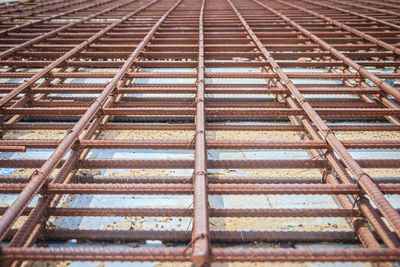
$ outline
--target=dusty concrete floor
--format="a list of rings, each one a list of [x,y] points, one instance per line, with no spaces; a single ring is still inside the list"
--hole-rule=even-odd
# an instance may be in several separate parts
[[[351,231],[352,227],[346,219],[342,218],[210,218],[210,230],[243,231],[255,230],[264,231]],[[48,227],[66,226],[69,222],[70,227],[84,229],[98,228],[103,229],[126,230],[130,229],[141,230],[183,230],[190,229],[191,222],[189,218],[129,217],[103,218],[100,225],[98,218],[87,218],[76,221],[66,218],[52,217]],[[332,196],[298,196],[293,197],[287,196],[282,201],[282,196],[272,195],[248,195],[238,196],[226,195],[224,196],[210,196],[211,206],[221,208],[273,208],[306,207],[310,208],[325,207],[336,207],[336,202]],[[299,140],[299,132],[208,131],[207,140]],[[191,140],[193,136],[193,131],[103,131],[98,139],[130,139]],[[210,171],[216,176],[239,176],[246,175],[252,176],[297,177],[321,177],[319,170],[264,170],[250,169],[237,172],[230,170],[218,170]],[[36,131],[9,131],[4,135],[4,139],[61,139],[67,131],[50,131],[38,130]],[[339,139],[346,140],[363,139],[386,140],[400,140],[400,133],[392,132],[335,132]],[[124,175],[165,175],[169,176],[180,175],[174,170],[116,170],[106,173],[111,176]],[[96,206],[102,203],[94,198],[81,201],[82,196],[69,195],[63,197],[60,206],[73,206],[92,203]],[[263,263],[231,263],[227,264],[213,264],[213,266],[231,266],[315,266],[308,263],[279,264]],[[367,172],[372,176],[397,176],[400,169],[371,169]],[[102,196],[104,202],[115,202],[120,201],[135,204],[130,196]],[[160,199],[155,198],[147,199],[140,196],[135,196],[137,204],[151,207],[158,204]],[[170,196],[166,196],[167,205],[173,203],[173,207],[185,207],[190,202],[190,198],[171,202]],[[70,262],[53,263],[31,263],[27,262],[22,266],[69,266]],[[191,266],[191,263],[158,263],[154,264],[137,266]],[[12,175],[30,175],[34,169],[18,169]],[[101,174],[100,170],[79,170],[78,173]],[[13,228],[18,228],[22,225],[24,217],[15,224]],[[5,206],[10,201],[0,198],[0,205]],[[89,266],[104,266],[104,263],[94,263]],[[280,244],[269,244],[274,248]],[[292,156],[289,151],[288,157]],[[109,266],[118,266],[113,264]],[[74,264],[70,266],[78,266]]]

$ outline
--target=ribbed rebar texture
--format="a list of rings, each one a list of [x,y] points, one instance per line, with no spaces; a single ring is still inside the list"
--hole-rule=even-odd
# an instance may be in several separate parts
[[[256,262],[267,262],[273,264],[315,262],[365,262],[387,267],[400,260],[400,2],[393,0],[285,0],[32,0],[0,3],[0,243],[0,262],[5,266],[17,266],[38,261],[51,262],[119,261],[134,262],[183,262],[197,266],[209,266],[216,262],[236,262],[242,266]],[[121,219],[129,224],[118,228]]]

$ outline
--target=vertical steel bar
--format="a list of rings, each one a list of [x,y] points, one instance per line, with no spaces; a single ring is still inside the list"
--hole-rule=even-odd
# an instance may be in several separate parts
[[[195,165],[193,177],[194,196],[193,205],[194,210],[193,217],[193,222],[192,243],[193,247],[192,256],[192,260],[197,266],[202,266],[209,261],[210,244],[209,225],[208,198],[207,190],[208,186],[207,169],[206,136],[205,133],[206,129],[205,114],[204,90],[205,82],[204,73],[205,69],[204,62],[204,38],[203,21],[205,0],[203,0],[201,7],[199,19],[199,29],[198,72],[197,85],[196,108],[196,113],[195,122],[196,126],[195,139]]]
[[[35,6],[32,7],[28,9],[26,8],[20,8],[23,10],[19,10],[19,14],[4,18],[0,19],[0,22],[4,22],[9,21],[20,18],[26,18],[30,16],[53,10],[67,7],[75,4],[75,2],[71,2],[60,5],[55,5],[63,2],[62,0],[60,1],[53,1]],[[52,5],[51,7],[42,9],[41,6],[45,6],[47,5]],[[36,9],[32,12],[28,13],[23,12],[31,9]]]
[[[364,246],[368,248],[379,248],[380,245],[364,220],[360,218],[349,218],[354,227],[359,239]],[[353,181],[346,171],[343,165],[339,163],[336,157],[333,153],[326,153],[326,151],[323,153],[313,149],[308,151],[314,159],[323,159],[324,154],[328,161],[332,164],[333,168],[342,179],[344,181]],[[294,125],[303,125],[306,131],[310,136],[304,134],[304,140],[323,140],[318,132],[308,119],[305,117],[299,117],[291,116],[290,119]],[[324,176],[327,183],[334,184],[338,184],[337,180],[330,169],[321,170],[322,175]],[[292,108],[300,108],[297,102],[294,101],[292,97],[288,97],[283,95],[278,95],[278,101],[287,103]],[[339,195],[337,197],[339,204],[346,208],[354,208],[353,204],[347,196]],[[392,248],[392,240],[387,236],[385,231],[377,231],[387,245]],[[372,218],[374,219],[369,221],[378,230],[385,226],[384,224],[380,225],[381,219]],[[370,207],[365,207],[364,203],[359,206],[366,213],[370,212]],[[284,87],[282,83],[277,79],[273,79],[278,87]],[[379,266],[392,266],[392,263],[383,263]],[[274,72],[270,69],[266,68],[269,73]],[[266,61],[262,58],[260,58],[261,61]],[[371,215],[367,217],[371,220]]]
[[[48,21],[70,14],[83,10],[103,4],[107,3],[111,1],[105,0],[107,1],[96,2],[80,7],[67,11],[50,16],[34,21],[25,23],[20,25],[5,29],[0,31],[0,35],[8,33],[12,31],[19,30],[23,28],[41,23]],[[66,7],[75,4],[75,2],[66,2],[68,3],[62,6],[62,7]],[[85,1],[80,1],[77,3],[81,3]],[[59,7],[58,7],[56,8],[61,8]]]
[[[292,4],[288,2],[285,2],[281,0],[273,0],[280,3],[294,8],[317,17],[335,25],[360,37],[375,44],[384,48],[398,55],[400,55],[400,49],[390,44],[376,38],[370,35],[360,31],[354,28],[340,22],[327,16],[318,13],[309,9],[306,9],[295,4]],[[318,3],[307,0],[300,0],[307,3],[317,5],[321,5]]]
[[[355,177],[358,183],[361,187],[372,200],[400,237],[400,216],[383,194],[378,187],[353,158],[350,154],[340,142],[314,109],[299,91],[293,83],[281,69],[274,59],[265,48],[230,0],[227,0],[234,10],[254,42],[269,62],[274,70],[276,72],[295,98],[301,107],[323,135],[325,140],[340,157],[346,166]],[[252,0],[271,11],[275,14],[294,25],[299,29],[306,31],[305,29],[291,20],[274,9],[270,8],[256,0]]]
[[[389,15],[398,16],[396,17],[400,16],[400,13],[395,12],[393,11],[380,9],[378,8],[371,7],[367,5],[363,5],[357,4],[353,2],[350,3],[338,0],[335,0],[335,3],[352,6],[353,7],[357,8],[366,9],[368,10],[377,12]],[[330,0],[329,0],[327,1],[332,1]]]
[[[38,80],[46,75],[50,72],[55,68],[84,49],[89,45],[106,34],[108,32],[124,21],[125,21],[142,9],[143,8],[138,9],[133,11],[128,14],[121,19],[109,25],[105,28],[93,35],[88,39],[67,52],[65,54],[33,76],[27,81],[22,84],[0,99],[0,108],[6,104],[12,99],[25,90],[31,87]],[[127,2],[125,2],[114,7],[103,10],[83,19],[84,20],[90,19],[114,9],[118,8],[132,2],[137,0],[130,0]],[[160,0],[154,0],[147,4],[146,7],[151,5],[155,3]]]
[[[89,20],[103,14],[133,2],[137,0],[128,0],[128,1],[118,4],[117,5],[100,11],[87,17],[83,18],[79,20],[60,27],[56,29],[39,36],[35,38],[18,45],[5,51],[0,52],[0,58],[5,58],[3,57],[9,56],[15,53],[20,50],[25,48],[33,44],[37,43],[46,39],[47,38],[54,36],[59,33],[81,23]],[[104,3],[105,2],[101,2],[99,3],[91,4],[88,6],[84,8],[84,9],[100,5]],[[107,0],[106,2],[112,2],[108,0]]]
[[[345,13],[357,16],[361,18],[364,18],[381,24],[386,25],[398,30],[400,29],[400,25],[397,25],[393,23],[391,23],[387,21],[382,20],[366,15],[353,11],[351,11],[331,5],[324,3],[317,2],[313,2],[313,4],[315,4],[325,8],[328,8],[332,9]]]
[[[362,76],[371,81],[384,91],[389,94],[390,94],[398,100],[400,100],[400,91],[396,89],[382,80],[372,73],[368,71],[360,65],[344,55],[339,51],[324,41],[320,38],[303,27],[288,17],[284,15],[278,11],[268,6],[257,0],[253,0],[253,1],[271,12],[281,18],[289,24],[297,29],[313,41],[328,51],[337,58],[342,61],[347,65],[351,67]]]
[[[383,241],[385,245],[391,248],[399,247],[399,241],[396,236],[392,234],[392,233],[385,223],[376,212],[373,208],[369,201],[364,197],[358,201],[358,205],[364,215],[369,221],[372,226]],[[346,171],[344,166],[338,162],[338,160],[333,153],[326,153],[326,151],[322,151],[327,154],[326,155],[327,160],[331,162],[341,182],[349,184],[354,182],[348,175],[345,175]],[[352,207],[353,205],[347,196],[337,196],[339,201],[343,207]],[[334,176],[331,171],[325,170],[326,174],[326,182],[333,184],[338,184],[337,180]],[[376,246],[374,245],[364,237],[360,237],[360,240],[369,247]],[[309,131],[312,138],[317,139],[321,139],[319,135],[316,131]],[[392,116],[386,118],[394,124],[398,126],[398,120]],[[314,157],[323,158],[319,155],[314,152],[316,151],[311,150],[310,154]],[[361,99],[365,101],[373,101],[368,97],[363,95]],[[366,224],[362,221],[361,223],[357,223],[358,227],[362,227]],[[343,83],[349,86],[351,85],[347,80]],[[360,84],[363,86],[368,86],[364,81]],[[310,139],[307,135],[303,139],[308,140]],[[313,128],[310,124],[307,128],[311,129]],[[335,62],[335,60],[331,58],[330,62]],[[359,196],[353,196],[354,200]],[[345,69],[344,72],[349,71]],[[333,72],[336,70],[330,70]]]
[[[137,57],[152,37],[160,25],[172,11],[179,5],[182,0],[178,0],[158,21],[152,28],[142,41],[131,54],[127,60],[111,81],[93,103],[87,111],[68,133],[50,157],[36,173],[31,180],[13,203],[9,207],[0,220],[0,240],[3,240],[8,231],[14,223],[19,215],[20,215],[45,182],[49,174],[54,170],[58,163],[71,147],[83,130],[102,106],[107,98],[113,91],[118,83],[123,77],[126,72],[135,61]]]

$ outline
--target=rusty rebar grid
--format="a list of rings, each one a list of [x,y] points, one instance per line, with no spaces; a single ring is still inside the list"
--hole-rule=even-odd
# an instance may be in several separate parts
[[[0,115],[1,121],[0,168],[18,170],[0,177],[0,194],[15,195],[15,200],[0,209],[0,241],[6,242],[0,251],[0,259],[7,266],[18,266],[24,261],[154,261],[191,262],[199,266],[207,266],[214,262],[313,262],[372,262],[384,267],[400,260],[400,216],[396,200],[400,194],[399,176],[400,88],[399,81],[400,5],[392,0],[377,2],[369,0],[274,1],[256,0],[102,0],[80,1],[36,0],[28,3],[16,2],[0,5]],[[66,224],[55,227],[52,223],[57,216],[68,218],[115,217],[168,218],[190,219],[186,229],[142,229],[132,225],[130,229],[68,229]],[[219,230],[213,220],[245,220],[250,223],[253,218],[263,218],[266,224],[273,225],[274,219],[298,218],[309,219],[334,218],[348,220],[349,230]],[[262,207],[251,200],[255,196],[277,196],[288,199],[298,196],[325,195],[337,202],[337,207],[312,208],[292,207]],[[154,240],[173,243],[172,248],[103,248],[51,247],[52,242],[64,242],[72,239],[95,242],[135,242]],[[136,206],[124,207],[121,195],[175,197],[183,203],[191,196],[190,206],[165,207],[161,197],[151,208]],[[71,195],[112,196],[122,202],[115,207],[68,206],[67,200]],[[256,248],[250,244],[257,241],[268,243],[317,244],[324,248]],[[135,154],[142,150],[161,154],[156,158],[103,158],[95,152]],[[213,198],[240,198],[239,208],[214,207]],[[279,153],[308,153],[311,158],[277,157]],[[323,247],[324,242],[355,245],[350,249]],[[301,138],[286,140],[277,135],[298,133]],[[127,133],[128,137],[121,139],[106,136],[113,132]],[[43,158],[31,158],[35,151],[51,151]],[[177,159],[172,155],[178,152],[191,153],[189,158]],[[394,152],[394,157],[378,157],[376,153]],[[353,132],[356,138],[347,139],[341,132]],[[180,131],[189,133],[183,138],[174,138]],[[362,138],[370,131],[379,137]],[[184,173],[180,175],[165,174],[165,170]],[[44,130],[52,133],[50,138],[41,135]],[[278,176],[282,170],[290,172],[289,176]],[[244,156],[229,158],[228,153]],[[250,152],[259,157],[247,158]],[[36,204],[28,206],[36,196]],[[307,171],[314,175],[302,177]]]

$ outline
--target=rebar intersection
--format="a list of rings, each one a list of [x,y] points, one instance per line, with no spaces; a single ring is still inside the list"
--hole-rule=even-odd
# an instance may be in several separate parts
[[[400,168],[400,131],[399,50],[400,4],[393,0],[375,2],[368,0],[343,1],[219,0],[156,0],[50,1],[45,0],[26,3],[0,4],[0,59],[2,67],[0,82],[2,131],[0,168],[14,170],[0,177],[0,193],[15,196],[7,207],[1,208],[0,237],[4,242],[0,252],[1,261],[7,266],[18,266],[24,261],[152,261],[191,262],[201,266],[216,262],[372,262],[384,266],[400,261],[399,177],[395,174]],[[187,229],[142,229],[135,224],[128,229],[87,229],[50,226],[55,217],[145,217],[190,219]],[[351,230],[233,230],[235,223],[221,231],[214,224],[217,218],[235,218],[249,221],[259,217],[267,225],[274,223],[273,218],[343,218]],[[145,206],[124,206],[124,197],[114,207],[66,206],[66,198],[76,195],[82,196],[174,196],[184,203],[185,195],[194,197],[189,206],[166,207],[159,199]],[[109,247],[51,246],[52,242],[75,240],[130,242],[152,240],[175,243],[161,247]],[[282,207],[296,195],[328,195],[337,203],[337,207]],[[251,200],[258,195],[269,197],[281,195],[280,207],[262,208]],[[212,200],[226,196],[248,199],[236,207],[217,207]],[[296,245],[285,248],[254,246],[253,242],[303,244],[319,244],[318,248]],[[353,244],[352,248],[330,248],[322,243]],[[298,133],[297,139],[282,139],[277,134]],[[140,158],[132,155],[145,155],[142,151],[161,151],[149,157]],[[59,133],[48,138],[40,135],[44,130]],[[118,138],[109,133],[127,132],[128,137]],[[167,153],[188,153],[194,154],[180,158]],[[347,140],[341,132],[352,132],[355,136]],[[307,152],[309,157],[295,155],[293,151]],[[388,152],[392,157],[377,156],[380,151]],[[380,135],[366,140],[369,131]],[[102,153],[118,153],[123,156],[109,157]],[[46,157],[31,157],[40,150]],[[177,132],[191,133],[184,137]],[[240,139],[228,133],[238,133]],[[138,133],[147,133],[143,139]],[[314,175],[297,175],[308,172]]]

